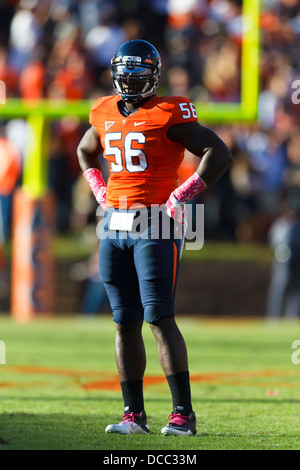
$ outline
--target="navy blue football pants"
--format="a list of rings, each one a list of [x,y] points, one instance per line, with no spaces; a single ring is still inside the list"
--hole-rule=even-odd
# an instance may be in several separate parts
[[[143,219],[144,223],[140,224],[131,232],[108,229],[112,213],[119,209],[108,208],[101,223],[100,245],[99,252],[99,273],[107,293],[113,313],[113,320],[117,323],[123,325],[144,320],[148,323],[154,323],[163,318],[169,318],[174,316],[174,303],[179,263],[183,244],[182,228],[175,225],[174,221],[162,212],[158,221],[157,213],[154,217],[149,209],[144,208]],[[169,224],[169,234],[162,230],[162,223]]]

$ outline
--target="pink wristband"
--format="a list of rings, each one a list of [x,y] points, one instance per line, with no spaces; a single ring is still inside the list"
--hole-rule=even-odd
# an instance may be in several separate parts
[[[98,169],[93,168],[89,168],[83,172],[83,175],[88,183],[97,201],[102,207],[105,211],[106,207],[106,191],[107,187],[102,175],[102,172]]]
[[[197,194],[207,188],[206,184],[196,172],[189,178],[172,193],[180,205],[184,203],[189,200]]]

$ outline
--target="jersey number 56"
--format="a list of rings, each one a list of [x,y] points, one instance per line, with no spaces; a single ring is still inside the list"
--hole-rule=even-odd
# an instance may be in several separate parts
[[[130,132],[125,136],[124,143],[124,162],[126,170],[130,172],[140,172],[145,171],[148,165],[145,153],[140,149],[132,148],[132,143],[136,142],[139,144],[145,144],[146,138],[144,134],[140,132]],[[121,146],[116,146],[116,141],[122,141],[122,132],[112,132],[110,133],[106,133],[105,138],[105,152],[106,156],[114,156],[114,162],[111,162],[111,172],[120,172],[124,169]],[[114,145],[110,145],[113,140]]]

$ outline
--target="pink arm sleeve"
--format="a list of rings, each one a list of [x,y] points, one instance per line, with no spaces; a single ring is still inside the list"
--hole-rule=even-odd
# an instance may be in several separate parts
[[[175,198],[179,204],[183,204],[190,199],[200,192],[206,189],[207,187],[206,183],[202,179],[197,173],[195,173],[189,178],[172,193]]]
[[[106,191],[107,187],[102,175],[102,172],[98,169],[92,168],[88,168],[90,169],[85,170],[83,174],[91,189],[97,201],[105,211],[106,208]]]

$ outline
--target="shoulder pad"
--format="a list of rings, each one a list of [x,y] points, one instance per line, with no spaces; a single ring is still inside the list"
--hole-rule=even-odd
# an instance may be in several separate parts
[[[102,106],[108,103],[113,101],[114,100],[118,99],[118,97],[116,96],[106,96],[98,98],[96,102],[91,106],[91,110],[93,111],[97,109],[100,106]]]

